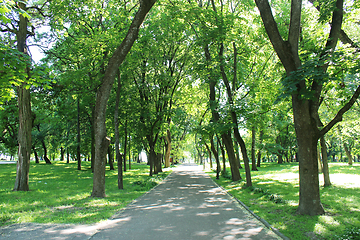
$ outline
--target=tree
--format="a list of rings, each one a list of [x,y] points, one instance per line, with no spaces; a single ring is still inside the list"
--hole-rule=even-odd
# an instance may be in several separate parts
[[[117,74],[118,69],[124,60],[127,54],[130,50],[137,37],[141,25],[147,14],[155,3],[156,0],[140,0],[140,6],[130,26],[127,34],[121,44],[117,47],[109,61],[104,74],[103,80],[100,87],[97,91],[95,109],[94,125],[95,133],[95,151],[94,166],[93,189],[91,196],[94,197],[105,197],[105,165],[107,149],[109,144],[109,140],[106,135],[106,112],[107,104],[112,86]]]
[[[354,103],[360,93],[360,88],[356,89],[355,93],[347,103],[340,109],[338,113],[326,126],[319,128],[319,120],[318,109],[327,71],[330,65],[329,58],[334,55],[335,48],[340,35],[341,27],[343,20],[343,0],[338,0],[333,3],[330,32],[323,50],[315,54],[317,58],[316,64],[309,59],[305,59],[299,55],[299,42],[301,39],[301,24],[302,0],[292,0],[287,40],[284,39],[279,30],[279,26],[274,17],[268,0],[255,0],[268,36],[286,72],[287,78],[286,84],[291,85],[292,89],[289,92],[292,97],[293,114],[298,146],[299,171],[300,175],[299,202],[297,213],[309,215],[317,215],[325,213],[320,199],[318,169],[317,152],[317,145],[318,139],[327,133],[337,122],[341,121],[343,115]],[[316,74],[306,72],[306,67],[310,65]]]
[[[22,78],[17,79],[16,90],[18,99],[19,113],[18,150],[17,170],[14,191],[29,191],[29,172],[31,148],[31,133],[33,117],[31,112],[30,95],[31,76],[30,69],[30,64],[26,41],[29,35],[34,35],[34,32],[28,30],[29,15],[25,12],[27,11],[26,1],[16,2],[17,9],[8,10],[11,14],[17,11],[17,19],[3,17],[4,22],[1,25],[1,31],[15,34],[16,37],[17,49],[22,55],[20,61],[26,64],[17,66],[17,71],[22,74]],[[16,3],[11,1],[14,5]]]

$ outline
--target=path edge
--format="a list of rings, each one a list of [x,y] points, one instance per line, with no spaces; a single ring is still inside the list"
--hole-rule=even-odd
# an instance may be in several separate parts
[[[253,216],[263,224],[269,229],[273,232],[280,237],[285,240],[291,240],[283,234],[277,229],[273,227],[264,219],[263,219],[257,215],[251,210],[240,200],[234,196],[230,193],[224,188],[216,182],[215,182],[213,178],[209,176],[209,174],[204,171],[216,185],[220,188],[230,197],[235,200],[244,208]]]

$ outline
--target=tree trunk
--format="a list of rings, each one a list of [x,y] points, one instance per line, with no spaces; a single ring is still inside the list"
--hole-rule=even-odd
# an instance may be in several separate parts
[[[211,145],[211,151],[213,152],[216,162],[216,179],[219,179],[219,174],[221,170],[221,168],[219,158],[218,152],[215,148],[213,137],[212,135],[210,139]]]
[[[47,164],[51,164],[51,162],[47,155],[47,148],[45,144],[45,141],[43,140],[41,140],[42,146],[43,146],[44,154],[43,156],[46,163]]]
[[[348,103],[342,108],[339,111],[335,118],[331,121],[322,130],[318,129],[318,110],[322,88],[322,84],[317,81],[313,81],[309,87],[304,79],[296,79],[296,82],[292,83],[296,86],[296,91],[292,92],[292,102],[294,121],[294,125],[297,137],[300,182],[299,195],[299,206],[296,213],[310,215],[319,215],[325,212],[320,201],[319,180],[317,154],[317,141],[321,137],[333,127],[337,122],[341,121],[343,115],[354,103],[353,99],[358,97],[358,88]],[[302,0],[295,0],[291,1],[291,9],[288,39],[284,40],[280,33],[276,22],[272,14],[272,10],[268,0],[255,0],[267,33],[275,51],[286,71],[287,76],[292,76],[293,72],[301,68],[301,62],[298,49],[300,35]],[[343,16],[343,0],[336,0],[336,10],[333,11],[330,33],[325,46],[326,50],[330,50],[335,49],[338,39],[340,33]],[[311,88],[313,95],[312,99],[304,99],[300,93],[307,90]],[[327,72],[327,64],[319,67],[323,72]]]
[[[330,186],[331,184],[329,173],[328,160],[327,153],[327,149],[324,135],[323,137],[320,138],[321,152],[323,164],[323,168],[324,184],[325,187]]]
[[[251,151],[252,167],[252,171],[258,171],[256,164],[255,151],[256,146],[255,146],[256,130],[254,125],[252,128],[252,147]]]
[[[318,162],[318,173],[323,173],[323,169],[321,161],[320,152],[321,152],[321,148],[318,148],[317,154]]]
[[[257,167],[260,167],[261,165],[261,151],[262,147],[260,147],[258,151],[257,158]],[[262,145],[263,137],[263,130],[260,131],[259,141],[260,145]]]
[[[80,146],[81,142],[80,129],[80,99],[78,95],[77,100],[77,170],[81,170],[81,150]]]
[[[153,176],[154,163],[156,160],[156,154],[154,148],[154,146],[150,146],[150,150],[148,160],[150,167],[149,176]]]
[[[298,214],[315,215],[320,215],[325,213],[325,212],[320,200],[319,177],[318,171],[317,150],[317,144],[318,140],[317,131],[317,125],[310,116],[309,101],[301,99],[297,96],[293,96],[293,110],[295,127],[298,145],[299,173],[300,177],[299,198],[299,205],[297,211]]]
[[[242,168],[240,160],[239,146],[238,142],[234,139],[234,144],[236,153],[236,157],[239,167],[239,169],[243,169]]]
[[[165,137],[166,138],[167,146],[166,144],[165,160],[165,168],[171,167],[170,166],[170,161],[171,145],[171,134],[169,129],[167,129],[167,133]]]
[[[100,87],[97,91],[96,98],[94,123],[95,139],[95,148],[94,169],[92,197],[105,197],[105,165],[107,148],[110,142],[106,135],[106,110],[109,97],[112,86],[117,74],[119,66],[121,65],[130,49],[137,38],[140,27],[147,14],[154,4],[156,0],[141,0],[139,9],[133,19],[126,36],[118,48],[114,52],[108,63],[103,79],[103,81]]]
[[[233,181],[237,181],[241,179],[240,173],[239,171],[239,167],[236,160],[234,149],[231,136],[232,135],[227,132],[223,132],[222,134],[221,132],[221,137],[227,151],[231,170],[232,178]],[[215,88],[217,80],[216,80],[212,77],[209,74],[209,91],[210,89],[209,97],[210,107],[212,114],[212,118],[214,122],[214,123],[218,123],[220,119],[220,116],[216,109],[218,104],[216,100]],[[207,45],[204,46],[205,56],[207,61],[210,65],[211,61],[210,52]]]
[[[124,171],[125,173],[127,169],[126,164],[127,147],[127,118],[125,123],[124,130],[124,146],[123,161],[123,165]]]
[[[122,161],[123,156],[120,152],[118,147],[116,147],[116,154],[118,170],[118,189],[124,189],[123,184],[123,170],[122,165],[123,159]]]
[[[34,153],[35,159],[35,163],[39,164],[37,163],[39,163],[39,158],[36,150],[35,147],[32,147]]]
[[[95,113],[95,109],[93,109],[92,113],[91,130],[91,167],[93,173],[94,171],[95,155],[95,132],[94,125]]]
[[[32,116],[30,98],[30,89],[25,82],[17,88],[18,101],[19,109],[19,119],[18,142],[18,159],[16,169],[16,177],[15,182],[14,191],[29,191],[29,172],[30,164],[31,144],[32,146],[31,138],[32,120]],[[26,37],[27,39],[27,25],[28,19],[21,14],[19,14],[19,21],[18,23],[19,27],[18,31],[16,35],[17,41],[17,48],[19,52],[27,54]],[[30,76],[30,70],[28,66],[26,69],[19,69],[19,71],[25,71],[28,79]],[[22,10],[26,8],[25,1],[17,3]]]
[[[351,149],[349,148],[345,142],[343,142],[343,146],[348,159],[348,164],[351,165],[353,164],[353,158],[351,153]]]
[[[129,144],[127,145],[129,145],[128,149],[128,153],[130,154],[128,154],[129,160],[129,170],[131,170],[131,136],[129,133],[128,140]]]
[[[222,144],[221,145],[221,141],[218,137],[217,135],[217,137],[219,146],[220,146],[220,148],[222,155],[222,162],[223,166],[222,173],[224,176],[226,173],[226,156],[224,148]]]
[[[65,157],[64,159],[65,151],[63,147],[61,147],[60,149],[60,153],[61,157],[60,155],[60,161],[64,161]]]
[[[115,170],[113,162],[114,162],[113,155],[113,150],[111,144],[109,144],[108,149],[108,160],[110,168],[110,170]]]
[[[69,165],[70,161],[70,155],[68,147],[66,150],[67,154],[67,162]]]
[[[115,105],[114,118],[114,122],[115,130],[114,128],[115,142],[115,146],[116,158],[118,170],[118,189],[123,189],[123,180],[122,157],[120,153],[119,146],[120,146],[119,127],[119,117],[118,119],[119,111],[120,99],[121,81],[120,74],[118,74],[117,81],[116,100]]]
[[[209,144],[204,143],[208,153],[209,158],[209,162],[210,170],[212,170],[212,165],[211,160],[212,156],[211,151],[208,145]]]

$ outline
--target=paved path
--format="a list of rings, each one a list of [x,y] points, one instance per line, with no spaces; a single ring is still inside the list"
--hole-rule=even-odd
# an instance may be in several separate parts
[[[157,240],[168,239],[172,240],[213,239],[279,239],[279,237],[269,230],[261,223],[252,216],[212,181],[206,174],[201,171],[201,167],[193,165],[181,165],[174,170],[163,183],[131,204],[123,211],[114,216],[109,220],[93,226],[23,224],[22,227],[0,229],[0,239],[35,239],[61,239],[85,239],[98,240],[102,239],[147,240]]]

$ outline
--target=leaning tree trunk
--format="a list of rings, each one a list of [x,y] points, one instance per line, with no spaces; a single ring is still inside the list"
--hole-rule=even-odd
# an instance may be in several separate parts
[[[213,136],[210,137],[211,147],[211,151],[213,152],[216,162],[216,179],[219,179],[219,174],[221,170],[221,166],[220,164],[218,151],[216,150],[213,138]]]
[[[347,146],[345,142],[343,142],[344,149],[347,157],[348,159],[348,164],[351,165],[353,164],[353,160],[352,160],[353,158],[351,153],[351,149]]]
[[[43,156],[46,163],[47,164],[51,164],[51,162],[47,155],[47,148],[44,140],[41,140],[42,146],[43,146],[44,154]]]
[[[171,134],[169,129],[167,129],[167,133],[165,137],[166,138],[167,146],[166,144],[165,160],[165,168],[171,167],[170,166],[170,161],[171,145]]]
[[[147,14],[155,3],[157,0],[141,0],[139,9],[133,19],[126,36],[118,48],[114,52],[108,63],[103,79],[103,81],[100,87],[97,91],[95,109],[94,125],[95,139],[95,149],[94,168],[92,197],[105,197],[105,165],[107,149],[109,143],[111,142],[107,139],[106,132],[106,110],[108,101],[113,83],[117,75],[118,69],[124,60],[127,54],[130,50],[133,44],[137,38],[140,27]]]
[[[229,160],[232,177],[232,180],[235,181],[242,179],[240,174],[239,167],[237,163],[231,136],[232,135],[228,132],[221,132],[221,137],[227,151]],[[212,118],[214,122],[214,123],[218,123],[220,119],[220,116],[216,109],[218,104],[216,100],[215,91],[216,81],[213,77],[209,75],[209,91],[210,89],[209,97],[209,101],[212,114]],[[204,45],[205,56],[208,63],[209,65],[211,62],[211,57],[208,45]]]
[[[30,89],[26,82],[25,82],[17,88],[18,101],[19,109],[19,119],[18,142],[18,159],[16,169],[16,177],[15,182],[14,191],[29,191],[29,170],[30,166],[31,142],[32,117],[30,99]],[[27,36],[27,25],[28,19],[21,14],[19,14],[19,23],[18,21],[19,28],[16,35],[17,39],[17,48],[19,52],[27,54],[26,40]],[[30,77],[30,70],[28,66],[24,69],[20,69],[18,70],[26,72],[27,78]],[[18,5],[21,9],[26,9],[25,1],[23,2],[19,2]]]

